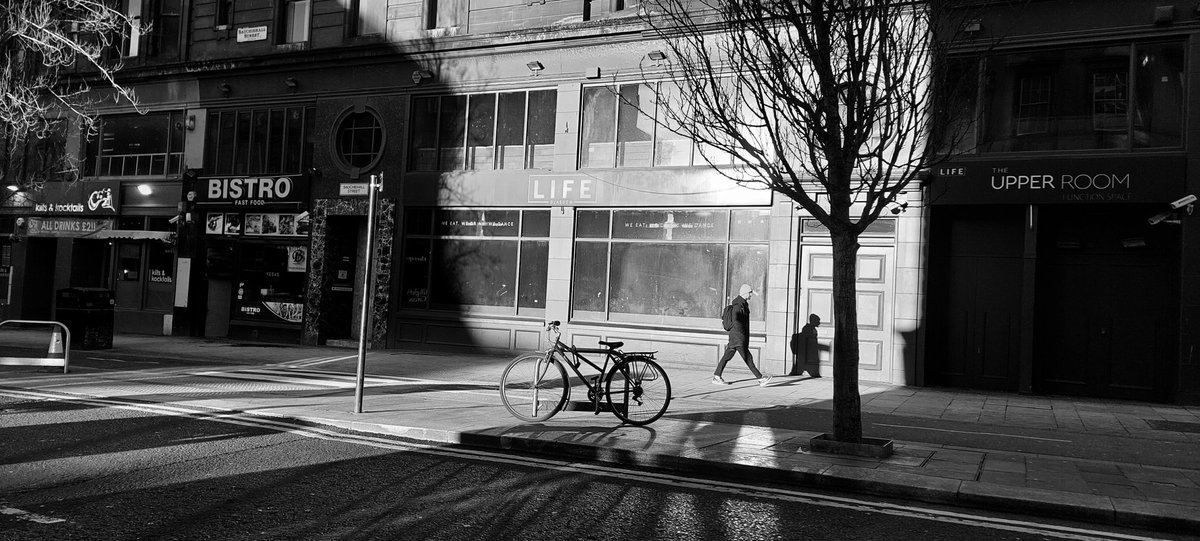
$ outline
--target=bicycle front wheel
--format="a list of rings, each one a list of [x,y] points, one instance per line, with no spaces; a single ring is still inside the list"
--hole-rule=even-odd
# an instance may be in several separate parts
[[[515,417],[527,422],[537,422],[547,420],[562,408],[567,398],[569,387],[566,372],[560,363],[551,356],[543,353],[520,355],[509,363],[503,374],[500,385],[501,398],[508,411]]]
[[[633,425],[646,425],[660,418],[667,410],[671,397],[671,386],[666,374],[658,364],[646,357],[634,356],[616,364],[607,377],[605,386],[607,402],[616,416],[624,422]]]

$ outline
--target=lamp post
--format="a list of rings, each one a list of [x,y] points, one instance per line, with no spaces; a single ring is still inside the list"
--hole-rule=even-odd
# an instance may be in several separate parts
[[[354,413],[362,413],[363,393],[365,374],[366,348],[367,344],[368,330],[371,326],[371,301],[374,290],[374,256],[375,252],[374,239],[376,226],[375,219],[377,192],[382,189],[382,174],[369,176],[366,246],[366,260],[364,266],[362,301],[359,338]]]

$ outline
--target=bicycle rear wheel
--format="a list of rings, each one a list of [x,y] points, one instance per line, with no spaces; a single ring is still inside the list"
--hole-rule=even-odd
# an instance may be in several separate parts
[[[648,357],[632,356],[614,366],[607,376],[605,387],[607,401],[614,414],[625,423],[636,425],[648,424],[660,418],[667,410],[671,397],[671,386],[666,374],[659,365]]]
[[[515,417],[527,422],[535,422],[547,420],[562,408],[567,398],[569,387],[566,372],[557,360],[544,353],[532,353],[519,356],[510,362],[503,373],[500,385],[501,398],[507,410]]]

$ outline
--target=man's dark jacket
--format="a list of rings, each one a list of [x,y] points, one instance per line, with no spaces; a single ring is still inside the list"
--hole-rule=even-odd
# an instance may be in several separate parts
[[[733,299],[731,303],[733,307],[733,324],[728,332],[729,336],[729,343],[734,344],[744,344],[748,343],[750,327],[748,301],[739,295]]]

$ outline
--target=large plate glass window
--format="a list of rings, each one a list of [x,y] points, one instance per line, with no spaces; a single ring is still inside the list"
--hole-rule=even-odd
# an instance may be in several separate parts
[[[107,116],[100,119],[99,134],[88,141],[84,170],[85,176],[100,177],[165,177],[177,176],[181,173],[184,135],[182,112],[167,112],[142,115],[127,115]]]
[[[1180,41],[1142,43],[1121,42],[1095,46],[1004,52],[981,59],[957,59],[957,72],[973,78],[975,72],[966,65],[975,60],[985,84],[971,86],[982,106],[982,116],[962,142],[971,143],[977,139],[978,145],[959,145],[959,149],[995,152],[1154,148],[1180,147],[1182,143],[1185,87],[1184,43]],[[958,125],[974,110],[972,96],[963,95],[948,110],[958,117],[947,122]]]
[[[414,209],[406,209],[400,306],[404,308],[444,310],[499,314],[544,315],[548,258],[550,210],[488,209]]]
[[[765,320],[768,224],[770,212],[764,209],[735,209],[593,210],[578,210],[572,290],[572,317],[580,320],[619,321],[653,324],[708,326],[737,292],[739,285],[746,282],[764,295],[750,306],[752,320]]]

